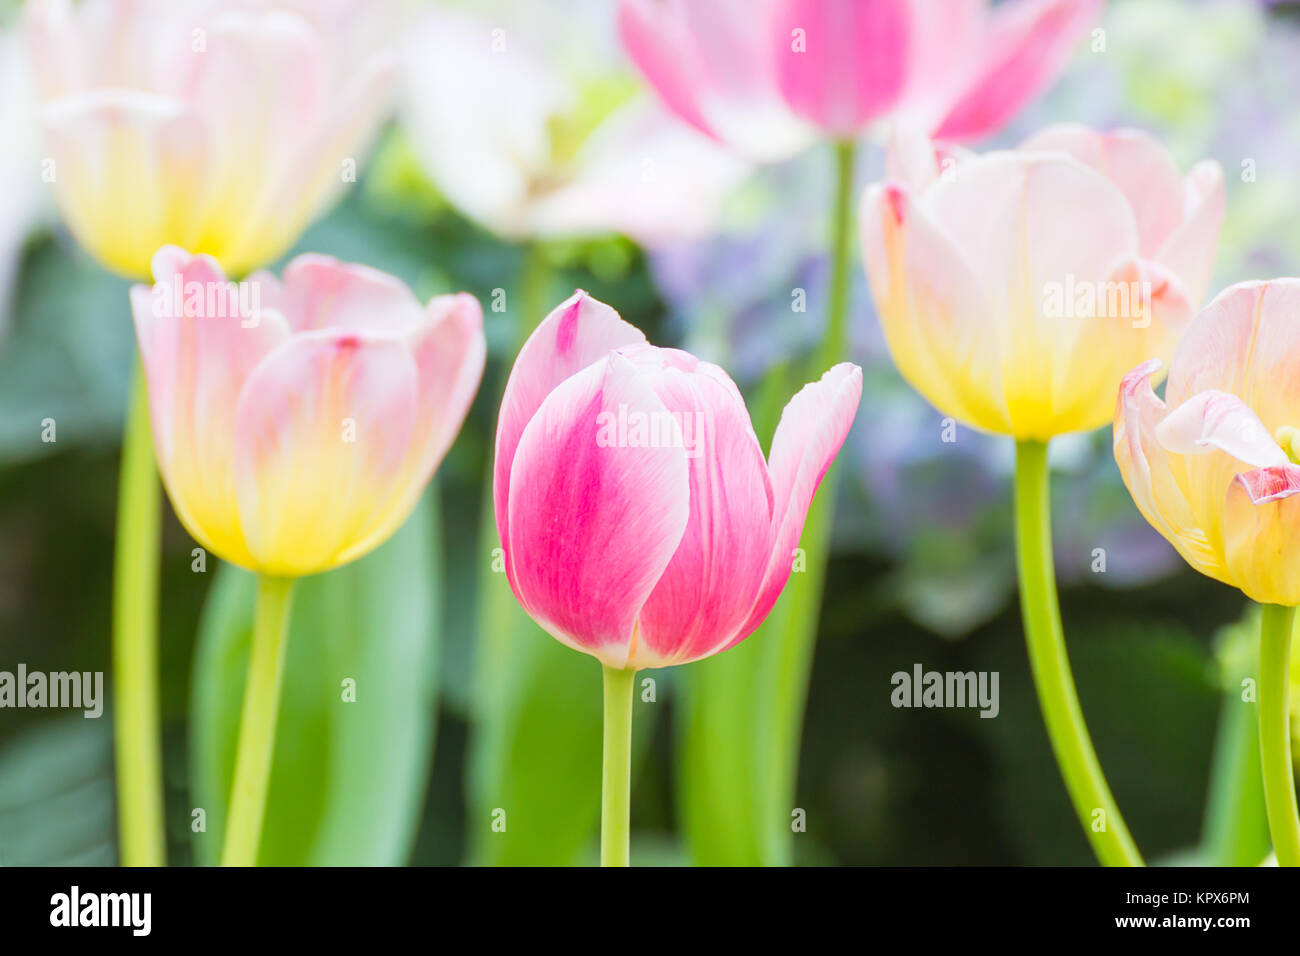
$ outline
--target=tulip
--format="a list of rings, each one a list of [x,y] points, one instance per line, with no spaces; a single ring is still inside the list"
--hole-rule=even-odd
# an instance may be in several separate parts
[[[1223,174],[1217,163],[1201,162],[1185,178],[1154,139],[1134,129],[1100,134],[1080,126],[1052,126],[1014,150],[979,156],[898,129],[890,149],[887,182],[870,187],[862,201],[861,222],[865,264],[888,345],[902,375],[944,414],[981,429],[1016,439],[1015,525],[1022,608],[1029,654],[1048,733],[1077,814],[1102,863],[1140,865],[1141,858],[1110,793],[1085,725],[1066,654],[1052,563],[1046,443],[1057,434],[1093,429],[1104,423],[1123,372],[1142,357],[1170,354],[1209,282],[1223,209]],[[1105,814],[1106,827],[1093,826],[1097,810]]]
[[[1198,571],[1241,590],[1248,597],[1263,604],[1259,692],[1261,758],[1269,820],[1279,863],[1300,866],[1300,839],[1289,736],[1289,659],[1294,608],[1300,601],[1300,544],[1295,533],[1300,499],[1299,431],[1293,389],[1300,376],[1300,344],[1294,331],[1300,318],[1300,278],[1238,284],[1224,291],[1193,321],[1171,361],[1163,402],[1150,386],[1162,363],[1155,358],[1135,368],[1121,383],[1114,421],[1114,451],[1124,481],[1143,516]]]
[[[45,171],[63,218],[81,245],[107,268],[134,279],[146,278],[156,250],[170,243],[215,256],[233,273],[242,275],[279,257],[355,172],[359,151],[383,117],[393,64],[382,46],[391,8],[387,0],[236,0],[220,5],[203,0],[33,0],[27,5],[24,30],[37,93],[46,159]],[[123,441],[114,565],[113,630],[116,740],[122,858],[127,865],[162,865],[165,859],[157,685],[157,618],[160,500],[148,433],[149,413],[141,370],[136,365]]]
[[[862,202],[861,223],[866,268],[890,350],[903,376],[943,413],[985,431],[1045,442],[1057,434],[1095,429],[1109,420],[1117,385],[1128,368],[1151,355],[1168,357],[1208,286],[1224,204],[1222,169],[1214,161],[1202,161],[1184,179],[1164,150],[1148,135],[1131,129],[1101,134],[1079,126],[1055,126],[1031,138],[1017,151],[974,156],[899,134],[889,156],[890,181],[870,187]]]
[[[147,275],[154,251],[169,243],[216,256],[232,273],[241,274],[274,260],[292,244],[314,215],[348,182],[359,151],[382,118],[393,67],[391,54],[352,49],[348,41],[375,21],[384,4],[349,3],[349,16],[326,17],[308,2],[238,2],[219,8],[203,0],[90,0],[73,6],[65,0],[35,0],[28,11],[27,30],[56,198],[65,219],[82,246],[109,269],[136,279]]]
[[[292,581],[354,561],[382,543],[404,522],[462,424],[481,378],[486,352],[480,305],[468,294],[435,297],[424,309],[401,282],[383,273],[316,255],[300,255],[285,268],[281,282],[263,272],[238,285],[229,282],[216,260],[168,245],[153,257],[154,287],[134,286],[131,302],[146,376],[156,450],[164,485],[183,525],[205,549],[259,574],[259,596],[223,862],[248,865],[255,861],[270,766]]]
[[[791,574],[794,553],[812,498],[851,426],[861,394],[861,369],[844,362],[801,390],[785,409],[766,462],[739,391],[723,370],[682,351],[654,347],[610,307],[579,291],[549,314],[526,342],[509,377],[498,423],[494,472],[495,513],[510,586],[525,611],[559,642],[597,658],[604,667],[606,695],[604,861],[627,862],[626,799],[632,677],[636,670],[691,662],[720,653],[746,638],[766,617]]]
[[[787,159],[818,136],[840,140],[856,138],[873,124],[901,118],[947,140],[974,140],[996,131],[1058,75],[1100,7],[1098,0],[1013,0],[995,7],[983,0],[735,0],[621,0],[620,25],[626,49],[667,105],[687,122],[759,162]]]

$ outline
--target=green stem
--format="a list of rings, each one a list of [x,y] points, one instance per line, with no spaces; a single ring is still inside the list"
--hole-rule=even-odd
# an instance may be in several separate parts
[[[164,809],[158,683],[159,660],[157,619],[161,513],[160,490],[154,458],[146,380],[138,358],[133,373],[120,467],[113,593],[112,653],[119,832],[122,864],[129,866],[161,866],[165,864]]]
[[[1300,823],[1293,773],[1289,721],[1290,646],[1295,608],[1264,604],[1262,614],[1259,672],[1259,728],[1261,765],[1268,819],[1278,864],[1284,866],[1300,866]]]
[[[828,294],[828,309],[826,334],[816,354],[817,367],[812,370],[814,379],[836,364],[847,359],[848,351],[848,320],[851,276],[854,197],[853,193],[856,146],[852,140],[836,143],[834,147],[836,182],[832,200],[831,219],[831,273]]]
[[[229,813],[221,861],[223,866],[252,866],[256,863],[273,757],[275,732],[283,674],[290,608],[294,579],[259,576],[247,682],[245,688]]]
[[[617,669],[603,665],[604,706],[601,842],[601,866],[629,866],[629,855],[631,750],[633,693],[636,673],[634,669]]]
[[[1022,612],[1031,667],[1050,742],[1077,815],[1102,865],[1142,866],[1142,861],[1107,784],[1086,727],[1067,656],[1056,589],[1051,541],[1049,483],[1046,442],[1018,441],[1016,450],[1015,491],[1015,525]]]

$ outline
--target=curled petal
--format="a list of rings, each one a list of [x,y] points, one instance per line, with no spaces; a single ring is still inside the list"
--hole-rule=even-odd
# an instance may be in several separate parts
[[[1163,363],[1154,358],[1132,370],[1121,382],[1114,423],[1114,454],[1123,480],[1139,510],[1149,523],[1168,540],[1191,565],[1206,574],[1224,581],[1226,574],[1213,532],[1198,516],[1171,467],[1170,454],[1157,438],[1156,431],[1165,414],[1166,405],[1152,391],[1151,380]]]
[[[1240,474],[1229,485],[1224,506],[1225,554],[1231,582],[1254,601],[1291,606],[1300,602],[1300,499],[1295,493],[1300,489],[1300,466],[1287,464]]]
[[[814,495],[845,439],[857,411],[862,389],[862,369],[848,363],[842,363],[827,371],[818,382],[805,385],[785,408],[773,440],[769,461],[774,500],[773,521],[773,549],[755,602],[748,617],[728,646],[733,646],[759,626],[771,610],[791,574],[796,548]]]
[[[240,520],[256,570],[278,576],[299,576],[320,572],[355,559],[380,542],[376,532],[390,516],[390,500],[409,496],[412,477],[406,466],[416,415],[418,372],[409,349],[399,339],[362,333],[312,332],[297,336],[268,356],[251,375],[240,396],[235,421],[235,474]]]
[[[1243,462],[1262,468],[1285,465],[1289,459],[1272,438],[1256,414],[1236,396],[1212,390],[1194,396],[1168,414],[1156,429],[1156,438],[1170,452],[1183,455],[1204,454],[1216,448]]]
[[[668,409],[628,360],[613,352],[608,358],[564,380],[542,403],[518,441],[510,471],[509,519],[503,537],[512,588],[526,611],[554,637],[615,667],[624,667],[637,655],[637,617],[679,545],[690,514],[688,463],[684,447],[659,447],[619,439],[614,422],[632,412],[664,419]]]
[[[544,318],[521,349],[505,388],[497,426],[494,469],[494,505],[499,536],[503,544],[508,541],[510,475],[517,445],[527,425],[549,394],[566,379],[606,356],[611,351],[646,340],[644,334],[620,318],[614,309],[579,290]]]
[[[1235,479],[1250,498],[1252,504],[1258,505],[1287,498],[1300,492],[1300,467],[1288,462],[1284,464],[1270,466],[1237,475]]]

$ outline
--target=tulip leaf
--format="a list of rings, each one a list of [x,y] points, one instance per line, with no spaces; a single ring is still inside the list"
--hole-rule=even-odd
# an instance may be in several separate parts
[[[406,524],[381,548],[347,567],[299,581],[294,598],[273,768],[259,860],[262,865],[397,865],[406,862],[414,843],[432,758],[441,603],[436,489],[431,488]],[[208,865],[219,860],[245,681],[256,579],[246,571],[222,566],[203,612],[195,657],[190,727],[193,806],[206,812],[206,831],[193,834],[196,861]]]
[[[0,866],[107,865],[116,864],[114,802],[112,721],[107,712],[99,719],[89,719],[75,711],[31,726],[0,748]]]

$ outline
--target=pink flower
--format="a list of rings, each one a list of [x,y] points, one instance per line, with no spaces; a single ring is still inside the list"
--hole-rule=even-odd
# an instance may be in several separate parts
[[[240,284],[229,282],[214,258],[164,246],[153,259],[154,287],[135,285],[130,296],[148,387],[154,437],[161,475],[179,519],[200,544],[228,561],[271,576],[295,577],[324,571],[358,558],[380,544],[403,523],[460,428],[480,381],[485,355],[480,305],[468,294],[436,297],[423,309],[406,286],[392,276],[318,255],[300,255],[285,268],[282,282],[263,272]]]
[[[686,121],[751,158],[768,161],[788,158],[817,135],[851,139],[879,120],[902,118],[945,140],[974,140],[996,131],[1057,77],[1084,31],[1096,18],[1101,0],[1012,0],[993,8],[983,0],[622,0],[620,25],[626,49],[669,107]]]
[[[658,667],[698,660],[730,648],[751,633],[768,614],[791,573],[794,552],[814,493],[846,436],[861,397],[861,369],[845,362],[803,388],[786,407],[766,462],[739,390],[722,369],[682,351],[654,347],[613,309],[579,291],[543,320],[519,354],[504,395],[496,439],[495,510],[509,581],[522,606],[538,624],[563,643],[618,668]]]

